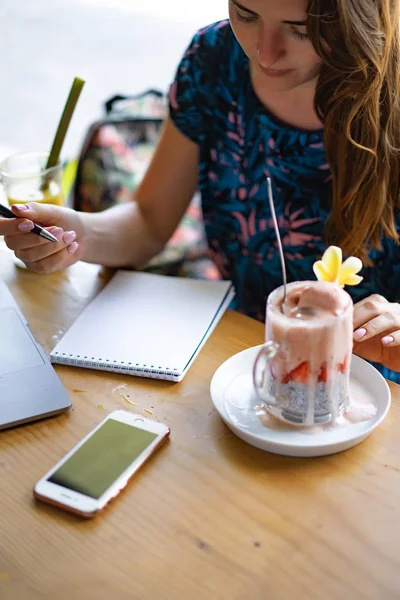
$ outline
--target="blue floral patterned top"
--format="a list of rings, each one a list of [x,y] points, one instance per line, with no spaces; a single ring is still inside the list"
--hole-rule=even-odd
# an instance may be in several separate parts
[[[234,36],[228,21],[221,21],[201,30],[195,35],[178,68],[176,78],[170,89],[170,112],[172,120],[181,132],[200,146],[199,186],[201,193],[204,222],[210,251],[223,277],[232,280],[236,289],[236,309],[264,321],[266,298],[271,291],[281,284],[281,270],[277,244],[268,202],[266,178],[271,175],[278,220],[284,246],[289,281],[314,279],[312,264],[322,256],[327,246],[324,237],[324,228],[331,206],[331,173],[324,154],[323,131],[305,131],[283,123],[268,112],[256,96],[251,83],[247,58]],[[355,302],[372,293],[380,293],[391,301],[398,301],[400,296],[400,250],[393,241],[383,240],[383,251],[373,251],[374,268],[363,268],[363,283],[356,287],[348,289]],[[400,376],[385,369],[385,375],[400,382]]]

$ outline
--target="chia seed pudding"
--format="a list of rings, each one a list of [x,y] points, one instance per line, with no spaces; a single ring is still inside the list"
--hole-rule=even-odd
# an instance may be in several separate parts
[[[280,287],[269,296],[267,306],[265,359],[266,363],[262,375],[262,383],[256,387],[258,394],[269,411],[276,417],[293,425],[306,426],[329,423],[345,412],[349,404],[349,380],[350,364],[353,340],[353,304],[349,295],[336,284],[316,281],[295,282],[287,286],[287,297],[282,311],[283,291]]]

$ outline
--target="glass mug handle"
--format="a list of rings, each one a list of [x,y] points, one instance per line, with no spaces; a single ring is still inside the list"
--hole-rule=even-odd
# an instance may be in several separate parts
[[[275,358],[279,351],[280,346],[271,340],[264,344],[259,351],[253,366],[253,382],[256,393],[261,400],[271,405],[276,403],[275,397],[269,393],[268,387],[268,377],[265,376],[266,371],[272,359]]]

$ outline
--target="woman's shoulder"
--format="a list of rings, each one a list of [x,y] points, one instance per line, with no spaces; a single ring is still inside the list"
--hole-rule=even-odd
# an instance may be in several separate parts
[[[221,93],[228,88],[232,91],[240,79],[240,75],[245,56],[233,33],[232,29],[228,20],[223,20],[212,24],[199,30],[194,36],[184,55],[177,72],[177,81],[182,89],[183,82],[190,82],[197,95],[197,102],[201,104],[206,112],[213,109]]]
[[[228,45],[232,44],[233,40],[235,39],[228,19],[226,19],[211,24],[198,30],[194,36],[192,41],[196,46],[199,51],[212,51],[219,50]]]
[[[194,36],[185,54],[185,58],[191,62],[193,67],[205,72],[210,73],[213,71],[221,71],[222,64],[226,73],[229,69],[226,68],[233,64],[237,65],[240,58],[243,52],[234,35],[230,25],[229,20],[223,20],[212,24],[199,30]]]
[[[179,65],[169,93],[170,116],[179,130],[196,143],[201,143],[205,136],[209,120],[214,118],[217,108],[221,111],[221,104],[220,100],[226,87],[232,88],[232,84],[239,79],[236,74],[239,63],[236,57],[237,51],[235,44],[240,48],[234,36],[228,20],[224,20],[212,24],[199,30],[194,36]]]

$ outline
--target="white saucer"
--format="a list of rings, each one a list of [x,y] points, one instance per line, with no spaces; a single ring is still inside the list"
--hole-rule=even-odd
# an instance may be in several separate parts
[[[351,448],[365,439],[384,419],[389,409],[391,400],[389,387],[380,373],[367,362],[356,356],[352,356],[350,379],[350,387],[355,386],[377,407],[376,414],[372,419],[356,423],[343,422],[340,427],[318,427],[308,430],[283,425],[281,429],[272,429],[264,424],[253,407],[261,404],[256,395],[252,380],[252,370],[254,361],[261,346],[250,348],[231,357],[219,367],[212,378],[210,391],[213,404],[228,427],[239,437],[248,443],[263,450],[278,454],[301,457],[321,456],[336,453]]]

